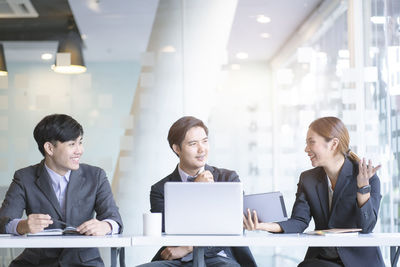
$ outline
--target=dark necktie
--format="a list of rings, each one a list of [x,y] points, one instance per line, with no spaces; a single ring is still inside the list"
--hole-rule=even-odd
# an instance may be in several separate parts
[[[194,182],[194,181],[196,178],[197,177],[189,176],[187,178],[187,182]]]

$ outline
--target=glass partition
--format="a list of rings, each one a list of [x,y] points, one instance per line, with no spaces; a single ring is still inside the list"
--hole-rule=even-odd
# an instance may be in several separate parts
[[[53,42],[44,44],[5,42],[5,48],[9,77],[0,77],[0,186],[9,186],[14,170],[39,162],[41,158],[32,136],[33,127],[44,116],[51,113],[68,113],[82,123],[85,130],[85,162],[103,167],[107,172],[125,224],[125,234],[142,234],[142,214],[150,209],[149,196],[150,186],[173,171],[179,159],[170,149],[166,139],[169,127],[175,120],[184,115],[194,115],[205,121],[210,131],[210,165],[237,171],[247,193],[282,191],[290,215],[300,173],[312,167],[304,151],[307,128],[314,119],[323,116],[337,116],[344,121],[350,132],[352,150],[383,165],[379,173],[383,198],[376,231],[395,232],[400,230],[400,191],[400,2],[396,0],[382,0],[276,1],[278,5],[270,5],[264,1],[167,0],[147,2],[143,0],[139,6],[129,5],[133,13],[143,9],[147,23],[134,26],[146,31],[144,45],[125,58],[103,60],[97,56],[95,42],[88,40],[89,47],[83,53],[91,56],[87,61],[88,70],[85,74],[68,76],[52,73],[48,63],[35,58],[45,46],[55,51],[57,45]],[[304,258],[306,247],[279,248],[251,247],[259,266],[296,266]],[[159,247],[127,249],[127,264],[133,266],[149,261]],[[289,8],[304,9],[301,15],[294,16],[281,25],[271,26],[277,17],[288,16]],[[76,1],[72,8],[77,15],[82,3]],[[278,35],[282,40],[266,50]],[[15,57],[23,51],[29,56]],[[384,249],[384,255],[388,260],[388,251]],[[134,34],[128,30],[123,34]]]

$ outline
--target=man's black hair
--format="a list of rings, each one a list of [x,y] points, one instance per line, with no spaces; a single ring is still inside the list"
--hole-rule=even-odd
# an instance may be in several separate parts
[[[184,116],[176,121],[170,128],[168,135],[168,141],[171,148],[173,151],[173,145],[175,144],[179,146],[181,149],[181,145],[185,137],[187,132],[192,128],[195,127],[199,127],[203,128],[207,136],[208,136],[208,129],[205,124],[201,120],[196,118],[192,116]],[[176,155],[175,151],[174,152]]]
[[[34,138],[36,140],[39,149],[43,156],[45,156],[44,144],[47,142],[50,142],[54,144],[58,141],[63,142],[74,140],[80,136],[83,136],[83,129],[81,125],[74,119],[70,116],[63,114],[53,114],[45,117],[37,124],[33,132]]]

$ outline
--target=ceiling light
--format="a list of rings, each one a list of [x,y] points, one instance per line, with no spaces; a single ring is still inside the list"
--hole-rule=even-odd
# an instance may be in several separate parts
[[[161,52],[168,53],[172,53],[176,52],[176,51],[175,47],[169,45],[167,46],[166,46],[161,49]]]
[[[97,13],[98,13],[102,10],[100,10],[99,1],[94,0],[90,0],[92,1],[87,2],[87,5],[89,9]]]
[[[53,55],[49,53],[45,53],[41,55],[41,59],[44,60],[49,60],[53,58]]]
[[[262,33],[261,32],[260,37],[266,39],[270,37],[270,34],[268,33]]]
[[[248,58],[248,54],[244,52],[240,52],[236,54],[236,58],[241,59],[247,59]]]
[[[256,22],[263,23],[268,23],[272,20],[270,18],[264,15],[258,15],[256,20],[258,21]]]
[[[86,71],[86,66],[85,66],[81,47],[81,43],[82,43],[81,39],[77,33],[73,31],[71,31],[66,38],[60,41],[58,47],[57,51],[56,64],[52,66],[53,70],[58,73],[73,74],[77,74],[82,73]],[[70,61],[68,62],[65,61],[61,62],[60,58],[66,58],[59,55],[69,54]]]
[[[385,24],[386,20],[386,17],[382,16],[372,16],[370,19],[372,23],[377,24]]]
[[[4,51],[3,44],[0,44],[0,76],[7,76],[8,74],[7,68],[6,65],[5,56]]]

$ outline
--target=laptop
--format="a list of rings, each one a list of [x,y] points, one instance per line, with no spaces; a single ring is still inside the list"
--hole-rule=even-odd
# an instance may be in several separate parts
[[[169,182],[164,185],[165,201],[165,233],[171,235],[241,235],[243,232],[243,195],[242,184],[238,182],[227,182],[205,183],[195,182],[191,183],[177,182]]]
[[[247,216],[247,209],[250,209],[250,211],[256,210],[259,222],[276,222],[288,220],[287,216],[286,209],[284,201],[283,196],[280,192],[269,192],[267,193],[253,194],[244,196],[243,209],[245,215]]]

